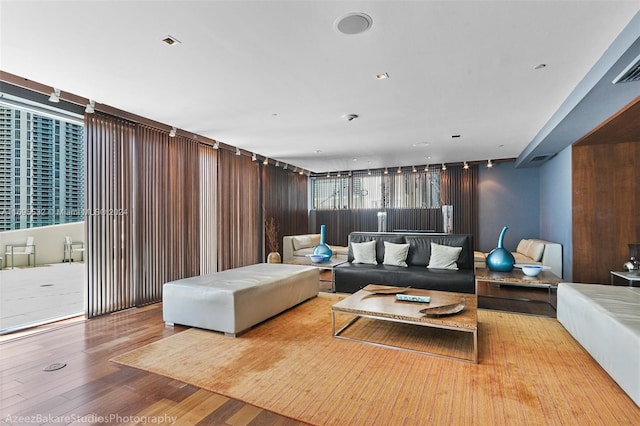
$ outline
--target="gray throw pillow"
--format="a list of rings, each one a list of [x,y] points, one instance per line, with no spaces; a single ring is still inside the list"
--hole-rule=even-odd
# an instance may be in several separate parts
[[[456,263],[462,250],[462,247],[456,247],[441,245],[431,242],[431,254],[429,263],[427,268],[440,269],[447,269],[458,270],[457,263]]]
[[[400,266],[404,267],[408,267],[406,260],[408,254],[409,248],[409,244],[400,244],[392,243],[384,241],[385,250],[383,264],[388,265]]]
[[[373,264],[377,264],[376,255],[376,241],[370,241],[369,242],[357,243],[351,243],[354,259],[352,263]]]

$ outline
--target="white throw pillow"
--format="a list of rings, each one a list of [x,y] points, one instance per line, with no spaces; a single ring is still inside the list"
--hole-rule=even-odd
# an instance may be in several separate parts
[[[385,250],[383,264],[388,265],[407,267],[406,259],[408,254],[409,248],[409,244],[400,244],[392,243],[384,241]]]
[[[431,242],[431,251],[430,260],[427,268],[442,269],[450,269],[457,270],[458,268],[456,263],[462,250],[462,247],[456,247],[441,245]]]
[[[294,236],[293,239],[293,246],[295,251],[300,250],[306,248],[312,247],[312,241],[311,236]]]
[[[351,243],[354,259],[352,263],[373,264],[377,264],[376,255],[376,241],[368,241],[370,242],[356,243]]]

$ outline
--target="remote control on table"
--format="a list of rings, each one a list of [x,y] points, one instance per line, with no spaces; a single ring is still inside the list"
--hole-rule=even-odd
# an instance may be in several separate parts
[[[425,303],[429,303],[430,301],[430,297],[428,296],[404,295],[406,294],[396,294],[396,299],[402,301],[418,302]]]

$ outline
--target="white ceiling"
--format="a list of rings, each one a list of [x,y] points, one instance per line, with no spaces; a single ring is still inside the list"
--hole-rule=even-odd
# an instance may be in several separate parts
[[[525,150],[640,9],[640,1],[233,1],[0,1],[0,69],[108,105],[315,172],[456,162],[517,157]],[[361,35],[345,35],[335,30],[335,19],[354,10],[372,16],[373,27]],[[171,47],[161,41],[169,34],[182,42]],[[387,72],[391,78],[376,81],[375,74]],[[341,116],[353,113],[360,117],[346,122]],[[548,66],[534,70],[541,62]]]

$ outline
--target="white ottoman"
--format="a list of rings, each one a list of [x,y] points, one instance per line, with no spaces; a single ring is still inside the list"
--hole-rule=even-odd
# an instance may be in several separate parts
[[[262,263],[205,275],[188,278],[166,283],[163,287],[163,319],[167,325],[178,324],[223,332],[227,335],[233,337],[255,325],[281,312],[317,295],[319,291],[319,269],[312,266]]]
[[[640,407],[640,288],[591,284],[559,283],[557,295],[557,319],[569,332]]]

